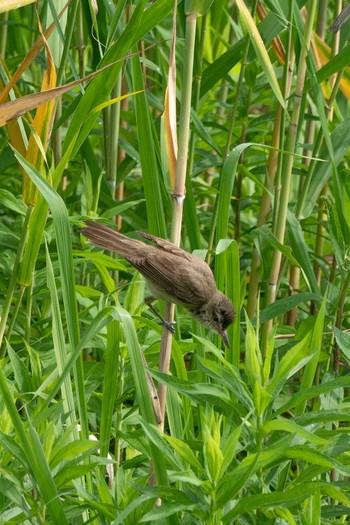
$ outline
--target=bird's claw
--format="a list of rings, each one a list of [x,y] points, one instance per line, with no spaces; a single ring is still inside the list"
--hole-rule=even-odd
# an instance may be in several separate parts
[[[157,323],[164,327],[168,329],[172,334],[175,334],[175,330],[174,326],[176,323],[175,321],[171,322],[163,319]]]

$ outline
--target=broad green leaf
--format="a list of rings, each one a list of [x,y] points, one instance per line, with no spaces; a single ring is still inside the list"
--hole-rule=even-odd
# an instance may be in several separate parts
[[[261,324],[262,324],[269,320],[283,315],[300,304],[306,303],[313,300],[316,304],[320,304],[322,300],[322,295],[309,292],[306,292],[293,295],[279,299],[272,304],[268,306],[260,312],[259,316],[259,320]]]
[[[253,235],[261,238],[268,243],[274,248],[278,250],[294,265],[299,266],[297,259],[293,255],[290,247],[286,246],[278,241],[276,237],[271,231],[267,225],[263,225],[255,230]]]
[[[194,454],[194,453],[188,444],[182,440],[172,437],[173,436],[164,435],[164,437],[168,442],[173,449],[187,462],[193,467],[199,471],[199,473],[202,472],[203,468],[202,466]]]
[[[324,446],[328,444],[327,440],[323,438],[318,436],[314,433],[304,429],[303,427],[290,420],[280,419],[276,419],[267,422],[263,427],[262,431],[264,435],[274,432],[281,432],[279,431],[289,432],[298,436],[311,443]]]
[[[230,524],[234,518],[244,513],[258,509],[268,508],[273,509],[285,506],[292,507],[314,494],[314,490],[310,486],[307,491],[304,486],[281,492],[276,492],[247,496],[239,500],[236,506],[223,517],[223,524]]]
[[[270,382],[267,387],[267,391],[271,398],[274,398],[280,390],[287,379],[295,373],[301,368],[315,355],[310,353],[309,347],[313,332],[309,331],[302,340],[297,343],[282,357],[274,374]]]
[[[343,464],[339,461],[331,457],[326,454],[322,453],[318,450],[314,450],[305,446],[294,446],[286,449],[285,453],[286,457],[303,461],[311,463],[313,465],[319,465],[327,469],[334,469],[338,472],[348,477],[350,473],[350,467]]]
[[[222,478],[227,470],[230,466],[236,454],[237,450],[238,441],[242,431],[243,424],[232,429],[232,430],[228,438],[225,442],[222,449],[223,457],[221,467],[220,475],[220,479]]]

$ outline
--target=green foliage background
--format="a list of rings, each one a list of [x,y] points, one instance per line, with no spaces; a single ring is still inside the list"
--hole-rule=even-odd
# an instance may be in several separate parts
[[[48,144],[28,113],[6,124],[2,113],[7,107],[2,100],[0,156],[0,365],[0,524],[133,524],[137,523],[202,524],[311,524],[346,523],[349,518],[349,365],[350,361],[349,314],[349,119],[348,20],[336,35],[328,30],[342,6],[320,0],[274,2],[192,1],[178,2],[176,18],[177,113],[184,107],[185,61],[194,58],[186,184],[181,245],[208,258],[219,286],[232,299],[239,316],[229,331],[231,348],[224,351],[217,336],[202,329],[178,308],[169,376],[158,370],[161,328],[143,301],[145,289],[141,277],[123,260],[90,247],[78,232],[84,218],[99,218],[112,226],[117,218],[122,231],[133,238],[140,229],[167,238],[174,228],[171,165],[168,154],[164,105],[173,25],[174,1],[101,1],[97,4],[72,0],[58,23],[64,1],[41,0],[36,14],[35,4],[2,13],[0,26],[1,84],[5,86],[40,35],[37,15],[45,29],[52,21],[61,26],[48,39],[57,74],[57,85],[63,85],[111,64],[87,83],[77,85],[55,101],[55,123]],[[39,91],[50,61],[44,45],[28,63],[7,100],[17,100]],[[158,430],[150,397],[148,372],[156,385],[168,385],[165,432]],[[196,32],[193,53],[186,44],[190,27]],[[28,154],[28,139],[39,156],[35,163]],[[124,101],[107,102],[129,93]]]

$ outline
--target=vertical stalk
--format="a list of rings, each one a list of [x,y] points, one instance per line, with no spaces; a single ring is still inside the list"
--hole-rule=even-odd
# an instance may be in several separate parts
[[[186,198],[184,202],[186,231],[190,245],[192,250],[200,248],[200,230],[196,213],[195,202],[192,186],[192,181],[191,174],[193,170],[195,148],[196,142],[196,134],[192,132],[190,136],[187,167],[186,186]],[[202,61],[207,18],[207,17],[203,15],[200,31],[199,45],[197,51],[198,58],[194,66],[193,95],[193,102],[192,106],[195,112],[197,111],[199,104],[202,73]]]
[[[321,269],[317,262],[318,257],[322,257],[324,242],[324,228],[323,224],[326,219],[326,215],[323,204],[320,204],[320,210],[318,215],[317,228],[315,247],[315,253],[314,270],[317,282],[320,283],[321,275]],[[327,22],[327,8],[328,0],[322,0],[319,7],[317,21],[317,27],[316,31],[320,38],[324,39],[325,33],[325,29]],[[289,279],[291,294],[295,293],[295,290],[299,289],[300,285],[300,277],[301,271],[299,267],[292,265],[290,269],[290,279]],[[307,144],[314,144],[315,140],[315,134],[316,130],[315,121],[307,121],[305,138],[304,142]],[[314,155],[316,151],[308,149],[303,150],[303,162],[309,172],[311,162],[307,155]],[[288,324],[293,327],[297,319],[297,309],[293,308],[288,314]],[[299,191],[299,196],[302,196],[305,182],[305,176],[300,180]],[[328,105],[328,114],[331,119],[332,105]],[[331,86],[334,85],[335,76],[330,79]],[[315,305],[313,302],[311,308],[311,313],[314,313]],[[325,194],[327,188],[323,188],[322,194]],[[334,47],[334,42],[331,50],[338,51]],[[339,38],[338,40],[338,48],[339,46]],[[337,7],[340,11],[340,6]]]
[[[179,247],[180,241],[183,210],[183,205],[185,197],[185,188],[187,165],[187,160],[189,139],[190,117],[192,89],[194,56],[197,13],[190,13],[186,18],[185,51],[182,81],[181,106],[179,124],[179,130],[178,153],[176,166],[175,183],[173,198],[173,207],[171,231],[171,241]],[[164,328],[162,334],[159,370],[164,373],[168,373],[170,365],[172,335],[168,329]],[[164,430],[164,423],[166,396],[166,385],[160,384],[158,390],[161,417],[160,428]],[[165,318],[170,321],[174,321],[174,305],[167,303],[165,306]]]
[[[28,206],[27,211],[23,225],[22,230],[20,241],[17,251],[16,257],[10,281],[8,287],[7,293],[2,313],[0,320],[0,359],[4,358],[5,352],[5,347],[2,343],[6,328],[9,314],[16,285],[19,267],[23,254],[26,243],[28,231],[28,227],[29,221],[33,211],[33,206]]]
[[[250,40],[247,38],[245,47],[243,51],[240,73],[238,78],[236,90],[229,122],[229,126],[227,136],[224,152],[223,159],[229,154],[231,147],[232,137],[234,128],[236,121],[237,109],[238,109],[242,86],[244,81],[244,76],[247,64],[247,60],[248,54],[250,47]],[[214,207],[214,210],[212,222],[212,226],[209,237],[208,248],[209,253],[213,248],[214,241],[215,235],[215,229],[217,222],[217,204],[218,200],[216,199]],[[256,10],[257,0],[255,0],[252,9],[252,17]]]
[[[291,264],[289,272],[289,291],[290,295],[294,295],[300,287],[300,280],[301,270],[299,266]],[[304,142],[306,144],[313,144],[314,140],[315,132],[315,121],[308,121],[306,127],[305,137]],[[294,327],[297,320],[298,314],[297,308],[292,308],[287,315],[287,324],[292,327]],[[309,149],[305,148],[303,151],[304,156],[302,160],[304,167],[305,165],[306,172],[310,165],[310,160],[309,156],[311,156],[313,152]],[[299,196],[302,191],[302,186],[303,180],[300,180],[299,187]]]
[[[176,167],[176,175],[173,199],[173,212],[172,217],[171,240],[174,244],[179,245],[180,239],[183,209],[183,204],[185,196],[185,188],[187,161],[189,138],[190,116],[193,75],[194,52],[197,15],[196,13],[190,13],[186,19],[185,51],[180,114],[179,125],[179,134],[178,153]]]
[[[84,38],[84,33],[82,5],[78,1],[76,5],[79,5],[77,27],[78,27],[77,44],[78,56],[79,68],[79,72],[80,78],[83,78],[85,74],[84,51],[85,47]]]
[[[247,65],[247,60],[248,54],[250,47],[250,41],[248,38],[243,53],[240,72],[235,96],[234,99],[229,128],[226,143],[224,155],[226,157],[229,153],[231,149],[231,144],[233,132],[236,120],[237,110],[238,109],[242,86],[244,81],[244,77]],[[257,0],[254,0],[251,13],[253,17],[256,10]]]
[[[115,196],[117,174],[118,154],[119,129],[120,123],[120,102],[117,102],[104,110],[106,118],[104,122],[105,126],[105,140],[106,162],[106,180],[113,197]],[[115,85],[111,93],[111,97],[112,99],[120,96],[121,92],[121,86],[122,74],[120,71]]]
[[[267,167],[267,173],[264,184],[265,188],[263,192],[257,222],[257,228],[267,223],[268,217],[271,207],[271,197],[274,185],[278,186],[279,176],[281,161],[279,157],[278,149],[283,148],[283,144],[284,128],[286,116],[282,106],[278,104],[274,124],[271,144],[274,149],[270,150]],[[258,250],[253,245],[252,261],[247,302],[247,312],[250,319],[254,317],[257,303],[259,284],[259,276],[260,256]],[[292,40],[292,31],[290,27],[286,50],[283,86],[283,93],[285,100],[289,97],[294,66],[295,55]],[[278,201],[275,197],[275,206]],[[279,192],[279,187],[274,191]],[[274,210],[275,215],[277,210]]]
[[[284,242],[291,181],[298,125],[300,110],[307,67],[306,59],[309,51],[313,24],[315,16],[317,0],[310,0],[305,26],[304,33],[301,43],[301,49],[298,68],[294,98],[294,104],[288,134],[286,149],[289,153],[285,158],[283,164],[281,178],[281,192],[276,224],[275,235],[280,243]],[[272,304],[276,299],[277,286],[282,257],[282,253],[277,248],[274,252],[267,293],[267,305]],[[266,349],[268,337],[272,329],[272,319],[264,325],[263,332],[262,345],[263,351]]]
[[[118,182],[120,183],[116,186],[116,191],[114,197],[116,201],[121,201],[124,197],[124,180]],[[120,147],[118,149],[118,154],[117,165],[119,166],[125,158],[126,154],[125,150]],[[121,102],[120,110],[127,112],[129,103],[128,98],[124,98]],[[117,230],[119,231],[122,226],[122,216],[118,214],[117,221]],[[122,84],[121,93],[124,95],[127,91],[127,87],[126,82],[122,79]],[[126,120],[121,120],[120,125],[121,127],[126,129],[128,125]]]
[[[8,26],[9,12],[4,12],[1,16],[0,20],[1,20],[2,24],[0,26],[1,27],[0,34],[0,56],[4,57],[6,48],[7,40]]]

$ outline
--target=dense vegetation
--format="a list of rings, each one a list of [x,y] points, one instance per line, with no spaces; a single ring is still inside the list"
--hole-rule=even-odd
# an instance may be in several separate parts
[[[36,3],[1,1],[0,130],[0,524],[128,524],[145,523],[194,524],[324,524],[348,522],[350,507],[349,376],[350,352],[348,291],[349,287],[350,201],[349,168],[350,117],[349,22],[344,14],[334,31],[329,30],[341,9],[341,3],[322,0],[256,1],[188,0],[177,3],[171,0],[121,0],[92,2],[41,0]],[[230,348],[224,349],[218,336],[198,326],[180,307],[176,311],[176,333],[173,340],[144,302],[145,282],[124,259],[90,246],[78,230],[86,218],[98,219],[133,238],[139,229],[169,239],[209,261],[219,287],[231,298],[239,315],[229,331]],[[159,308],[171,319],[173,307],[160,304]]]

